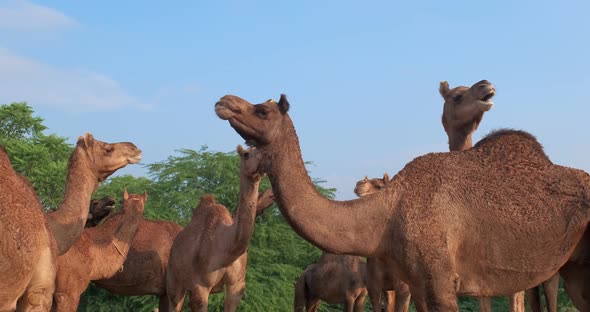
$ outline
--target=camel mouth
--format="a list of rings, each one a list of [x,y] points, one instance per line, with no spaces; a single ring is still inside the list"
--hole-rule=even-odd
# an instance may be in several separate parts
[[[228,107],[226,103],[222,101],[220,101],[215,104],[215,112],[218,117],[223,120],[229,120],[235,117],[236,113],[229,107]]]
[[[128,158],[129,163],[131,164],[135,164],[140,162],[142,158],[142,154],[141,151],[138,155],[131,157]]]
[[[495,93],[495,91],[491,90],[489,90],[491,91],[482,98],[481,99],[482,101],[487,102],[493,97],[494,97]]]

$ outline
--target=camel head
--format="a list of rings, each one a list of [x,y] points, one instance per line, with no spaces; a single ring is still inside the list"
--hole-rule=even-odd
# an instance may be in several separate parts
[[[215,110],[218,117],[224,120],[228,120],[230,124],[242,138],[246,139],[246,144],[253,146],[261,146],[271,143],[277,138],[281,128],[288,119],[289,104],[284,94],[282,94],[278,103],[273,100],[269,100],[263,103],[254,105],[239,97],[231,95],[227,95],[221,98],[215,105]]]
[[[260,215],[268,208],[274,203],[274,195],[272,189],[268,189],[258,194],[258,199],[257,210],[256,215],[259,216]]]
[[[241,177],[245,177],[253,180],[258,183],[263,178],[265,174],[262,169],[262,165],[263,156],[259,149],[252,147],[245,149],[240,145],[238,145],[236,150],[240,158],[240,173]]]
[[[123,212],[130,212],[139,214],[143,214],[145,204],[147,201],[147,191],[142,194],[129,194],[125,188],[123,196]]]
[[[115,199],[111,196],[107,196],[100,199],[96,199],[91,201],[89,211],[86,227],[95,226],[99,224],[114,211],[115,205]]]
[[[450,89],[448,82],[444,81],[440,83],[439,91],[444,100],[444,104],[442,120],[443,126],[448,135],[452,133],[458,131],[467,134],[476,130],[482,118],[484,113],[488,111],[492,108],[493,104],[491,100],[496,91],[493,85],[488,80],[482,80],[470,87],[460,86]]]
[[[362,197],[379,191],[384,188],[390,184],[390,180],[388,174],[385,172],[383,178],[377,178],[369,179],[366,175],[364,179],[357,182],[354,191],[357,196]]]
[[[109,176],[117,170],[124,167],[129,164],[133,164],[138,163],[141,159],[142,151],[136,147],[133,143],[128,142],[108,143],[97,140],[88,132],[84,137],[80,136],[77,142],[77,148],[83,149],[89,157],[92,162],[99,181],[103,181]]]

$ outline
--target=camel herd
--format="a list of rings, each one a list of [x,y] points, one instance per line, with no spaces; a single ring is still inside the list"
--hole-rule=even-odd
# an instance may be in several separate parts
[[[320,301],[343,304],[345,311],[361,311],[368,293],[374,311],[407,311],[411,298],[418,311],[458,311],[457,296],[478,296],[481,311],[491,311],[490,296],[510,296],[510,311],[524,311],[524,291],[528,294],[532,311],[541,311],[538,285],[543,284],[549,312],[556,311],[557,285],[560,275],[573,304],[581,311],[590,311],[590,238],[586,228],[590,219],[590,176],[583,171],[553,164],[535,138],[522,130],[496,130],[473,145],[472,136],[491,107],[495,88],[485,79],[469,87],[450,88],[447,82],[441,82],[439,91],[444,100],[442,124],[448,136],[450,153],[431,153],[414,159],[392,178],[385,174],[383,178],[361,179],[353,190],[360,198],[348,201],[333,201],[319,194],[307,173],[285,95],[256,105],[234,95],[223,96],[215,105],[216,116],[226,121],[251,147],[236,149],[240,160],[240,196],[234,216],[211,195],[202,196],[186,228],[171,222],[145,220],[142,215],[148,194],[123,194],[122,212],[113,213],[114,198],[90,201],[99,184],[115,171],[141,160],[141,150],[131,143],[105,143],[89,135],[79,138],[68,164],[65,198],[58,210],[46,214],[29,180],[14,171],[5,150],[0,148],[0,294],[0,311],[76,311],[81,295],[91,281],[116,295],[159,295],[159,311],[180,311],[188,291],[191,311],[207,311],[209,294],[226,291],[224,311],[235,311],[244,295],[248,245],[254,231],[255,218],[274,202],[295,232],[325,252],[317,262],[308,266],[294,286],[294,311],[316,311]],[[259,194],[259,183],[266,174],[273,188]]]

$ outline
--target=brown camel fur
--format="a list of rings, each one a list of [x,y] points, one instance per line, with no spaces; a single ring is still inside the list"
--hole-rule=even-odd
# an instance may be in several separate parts
[[[115,171],[141,159],[141,151],[131,143],[107,143],[95,140],[91,134],[79,138],[69,160],[65,196],[59,210],[43,215],[43,210],[34,190],[26,180],[14,173],[5,151],[1,160],[3,177],[0,189],[0,205],[2,212],[0,220],[0,235],[5,238],[1,245],[4,255],[0,261],[0,276],[4,277],[0,283],[0,311],[13,310],[18,298],[18,310],[50,310],[54,288],[56,257],[66,252],[81,234],[88,216],[90,197],[100,183]],[[38,221],[41,216],[43,221]],[[27,260],[22,260],[25,255]]]
[[[505,130],[494,132],[483,139],[473,148],[463,152],[431,153],[414,159],[393,177],[391,187],[373,195],[349,201],[334,201],[321,196],[314,187],[304,165],[295,129],[288,114],[289,104],[283,94],[279,102],[268,101],[256,106],[237,96],[227,95],[216,103],[216,114],[226,121],[251,145],[261,150],[265,156],[263,166],[269,177],[279,209],[297,233],[326,252],[380,258],[393,268],[396,276],[410,285],[412,296],[419,302],[426,302],[428,311],[457,311],[457,295],[485,296],[506,295],[530,288],[551,277],[569,259],[583,235],[590,218],[590,176],[583,171],[552,164],[533,135],[521,131]]]
[[[402,311],[408,311],[410,300],[409,286],[394,276],[396,275],[391,268],[387,267],[385,263],[378,258],[367,258],[367,288],[370,300],[374,311],[381,311],[382,304],[380,296],[385,295],[385,312]],[[362,197],[375,193],[390,185],[390,180],[389,176],[386,172],[382,178],[376,178],[370,179],[367,177],[357,182],[354,191],[357,196]]]
[[[344,307],[343,311],[349,312],[356,311],[362,311],[367,294],[367,289],[365,288],[366,272],[366,265],[359,256],[338,255],[323,253],[317,263],[312,264],[307,267],[298,280],[295,286],[294,312],[300,312],[303,310],[307,312],[316,312],[319,306],[321,300],[333,304],[342,304]]]
[[[144,220],[140,222],[139,229],[133,241],[123,268],[111,278],[102,280],[93,280],[94,284],[114,294],[130,296],[151,295],[159,296],[159,304],[158,311],[163,312],[172,311],[168,306],[168,300],[166,290],[166,272],[169,261],[170,250],[177,235],[182,231],[182,227],[175,223],[167,221]],[[271,189],[262,192],[259,196],[256,215],[260,214],[274,202]]]
[[[80,237],[72,247],[63,255],[58,257],[58,260],[54,306],[53,311],[76,311],[79,303],[80,296],[92,280],[109,278],[122,268],[126,258],[132,241],[137,232],[140,221],[143,215],[145,203],[148,195],[128,194],[126,189],[123,196],[123,207],[121,213],[116,213],[99,226],[85,229]]]
[[[190,222],[174,241],[170,254],[167,278],[167,291],[170,307],[174,307],[176,311],[180,311],[187,291],[190,291],[190,306],[192,311],[207,311],[209,294],[222,291],[224,285],[226,294],[224,307],[224,311],[236,311],[245,290],[245,278],[247,258],[247,248],[253,233],[258,195],[258,188],[263,175],[259,167],[262,156],[255,148],[244,150],[239,145],[237,150],[240,157],[240,192],[239,203],[233,219],[225,207],[215,202],[213,195],[203,196],[194,211]]]
[[[106,218],[110,216],[114,211],[115,205],[115,201],[114,197],[110,196],[106,196],[101,199],[96,199],[91,201],[89,209],[88,217],[85,226],[87,228],[94,227],[104,222]]]

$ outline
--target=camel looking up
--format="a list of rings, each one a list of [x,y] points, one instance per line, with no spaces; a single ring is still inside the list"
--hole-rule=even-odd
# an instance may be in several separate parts
[[[0,311],[11,310],[17,305],[19,310],[39,309],[50,310],[54,288],[56,257],[66,252],[82,233],[88,217],[90,198],[100,183],[111,174],[127,165],[139,162],[141,158],[141,151],[133,144],[128,142],[108,143],[96,140],[91,134],[79,138],[69,160],[64,200],[57,211],[44,214],[38,197],[27,180],[15,173],[5,152],[0,152],[0,168],[3,178],[0,185],[0,234],[4,239],[1,244],[4,256],[0,258],[0,274],[3,278],[0,282]]]
[[[495,89],[491,83],[486,80],[482,80],[470,87],[460,86],[450,89],[448,82],[444,81],[440,83],[439,91],[444,100],[444,104],[442,118],[442,123],[449,140],[449,149],[452,151],[459,151],[466,150],[472,147],[472,135],[477,129],[483,117],[484,113],[490,110],[494,104],[490,100],[495,94]]]
[[[54,310],[59,312],[76,311],[78,306],[80,296],[87,287],[90,281],[97,279],[103,279],[111,277],[122,267],[143,215],[145,203],[148,195],[128,194],[126,189],[123,195],[123,206],[122,211],[108,218],[105,222],[98,226],[85,229],[80,237],[72,247],[63,255],[58,257]]]
[[[88,216],[85,227],[94,227],[102,223],[108,217],[114,212],[115,206],[115,201],[114,197],[110,196],[106,196],[101,199],[92,200],[90,204]]]
[[[343,311],[350,312],[362,312],[367,293],[365,286],[366,272],[366,266],[359,256],[336,255],[327,253],[323,253],[317,263],[312,264],[307,267],[298,280],[295,287],[295,294],[294,311],[299,312],[303,311],[314,312],[319,308],[320,300],[333,304],[343,304],[344,308]]]
[[[323,197],[315,188],[304,165],[296,132],[288,112],[290,105],[283,94],[278,102],[270,101],[255,105],[237,96],[226,95],[215,104],[216,114],[225,121],[251,146],[261,150],[264,156],[262,166],[270,179],[277,205],[288,222],[299,235],[326,252],[379,258],[392,268],[398,277],[409,285],[413,298],[419,302],[425,302],[429,311],[458,311],[457,295],[484,296],[507,295],[535,286],[551,277],[570,258],[582,236],[590,219],[590,176],[582,171],[553,164],[533,136],[523,131],[503,130],[491,133],[470,149],[459,153],[431,153],[414,159],[392,178],[391,186],[373,195],[347,201],[336,201]]]
[[[191,221],[177,236],[170,252],[170,257],[167,275],[167,293],[169,300],[169,307],[176,311],[180,311],[187,291],[190,291],[190,305],[192,311],[207,311],[209,294],[222,291],[224,285],[226,293],[224,311],[236,311],[245,290],[245,278],[247,258],[247,248],[253,233],[255,219],[257,212],[258,189],[260,181],[264,175],[260,165],[262,156],[257,149],[252,148],[245,150],[239,145],[237,151],[240,157],[240,191],[238,207],[233,218],[225,207],[216,203],[212,195],[203,196],[194,211]]]

